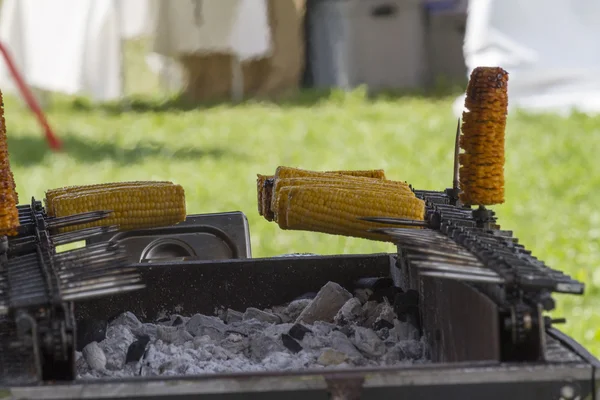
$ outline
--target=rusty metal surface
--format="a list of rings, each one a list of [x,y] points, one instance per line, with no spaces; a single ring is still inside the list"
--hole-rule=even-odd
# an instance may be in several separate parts
[[[242,310],[250,306],[264,308],[288,302],[305,293],[317,291],[329,281],[333,281],[349,289],[358,278],[373,276],[388,276],[391,262],[396,262],[389,254],[322,256],[296,256],[255,259],[224,260],[208,262],[182,262],[139,264],[139,270],[146,288],[133,294],[118,295],[76,304],[76,319],[88,318],[103,319],[115,316],[126,311],[131,311],[144,320],[151,320],[164,312],[171,313],[187,314],[204,313],[212,316],[216,307],[230,308]]]
[[[458,362],[467,361],[500,360],[500,331],[497,305],[486,296],[467,284],[459,281],[421,277],[421,313],[423,321],[423,328],[431,347],[431,357],[434,362]]]
[[[359,373],[353,374],[334,374],[325,375],[324,379],[327,386],[327,390],[330,395],[332,400],[357,400],[361,399],[365,377],[364,375]]]

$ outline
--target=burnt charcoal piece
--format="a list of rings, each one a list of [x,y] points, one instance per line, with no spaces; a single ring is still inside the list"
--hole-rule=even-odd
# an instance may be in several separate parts
[[[173,326],[178,326],[184,323],[184,321],[182,317],[180,316],[178,316],[173,320],[172,325]]]
[[[403,291],[399,287],[391,286],[385,288],[379,289],[375,291],[369,296],[368,301],[375,301],[379,303],[383,302],[386,298],[389,303],[393,303],[397,294],[403,294]]]
[[[394,283],[392,279],[388,277],[369,277],[365,278],[361,278],[355,282],[355,287],[363,289],[369,289],[374,292],[388,288],[394,286]]]
[[[373,328],[375,331],[379,331],[385,328],[392,329],[394,326],[394,324],[384,319],[379,319],[374,323]]]
[[[288,334],[282,334],[281,336],[282,342],[285,347],[292,352],[295,353],[302,351],[302,347],[293,337]]]
[[[393,305],[399,320],[403,322],[408,322],[415,325],[420,332],[421,328],[420,326],[419,305],[419,295],[417,291],[413,290],[406,291],[408,292],[396,294]]]
[[[227,309],[223,315],[223,319],[225,323],[230,324],[234,322],[238,322],[243,320],[243,313],[231,309]]]
[[[301,324],[294,324],[290,329],[288,333],[289,336],[294,339],[299,340],[303,340],[304,336],[308,333],[309,333],[313,332],[308,328]]]
[[[417,291],[413,290],[410,290],[404,293],[400,293],[396,294],[393,304],[396,312],[398,316],[406,314],[412,312],[415,308],[418,309],[419,301],[419,295]]]
[[[273,324],[281,323],[281,319],[276,315],[260,310],[256,308],[250,307],[245,312],[243,315],[243,319],[244,321],[252,319],[256,319],[256,320]]]
[[[90,343],[95,342],[102,342],[106,337],[106,332],[108,324],[107,321],[97,320],[82,320],[77,323],[76,330],[76,350],[80,352]]]
[[[132,342],[128,349],[126,356],[126,363],[134,362],[138,362],[143,356],[146,351],[146,346],[150,341],[150,337],[147,335],[140,335],[136,341]]]
[[[300,300],[304,300],[306,299],[311,300],[315,298],[317,294],[316,292],[307,292],[309,293],[305,293],[295,298],[293,301]]]
[[[340,309],[352,296],[348,291],[338,284],[330,281],[322,287],[315,298],[308,305],[297,318],[295,322],[304,322],[310,324],[314,323],[316,321],[332,322],[335,316]]]

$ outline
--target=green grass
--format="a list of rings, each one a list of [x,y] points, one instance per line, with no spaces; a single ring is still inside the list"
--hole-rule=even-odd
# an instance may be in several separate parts
[[[185,187],[189,214],[239,210],[247,214],[250,225],[253,256],[260,257],[292,252],[309,252],[326,254],[394,251],[389,245],[362,240],[311,233],[282,231],[257,215],[255,179],[257,173],[270,174],[281,164],[317,170],[383,168],[391,179],[404,179],[421,189],[444,189],[451,184],[453,142],[456,122],[449,109],[454,96],[431,98],[416,96],[367,99],[358,91],[350,94],[335,93],[324,97],[306,95],[282,105],[248,102],[237,106],[217,105],[184,111],[162,106],[154,96],[132,104],[134,111],[120,113],[116,107],[90,107],[83,103],[58,98],[47,116],[65,144],[65,151],[56,155],[47,149],[36,121],[20,104],[10,98],[5,102],[12,165],[22,203],[32,196],[42,197],[46,189],[67,185],[126,180],[163,179],[176,181]],[[509,117],[506,150],[506,204],[496,208],[502,227],[513,231],[541,260],[586,282],[586,295],[582,297],[561,297],[555,316],[566,316],[569,322],[563,329],[600,357],[600,215],[598,199],[600,192],[600,169],[598,162],[600,151],[600,119],[577,115],[564,119],[553,116],[532,116],[516,113]]]

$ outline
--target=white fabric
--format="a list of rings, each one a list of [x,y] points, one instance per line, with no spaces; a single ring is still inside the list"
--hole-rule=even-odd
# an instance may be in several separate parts
[[[266,0],[155,0],[154,25],[154,42],[153,51],[167,57],[174,57],[183,53],[210,53],[219,52],[236,56],[241,61],[268,56],[271,49],[271,34],[268,20]]]
[[[44,90],[72,94],[90,94],[95,98],[101,100],[110,100],[121,96],[120,68],[121,52],[119,33],[113,0],[54,0],[50,1],[28,0],[4,0],[0,22],[0,39],[8,48],[17,66],[30,86]],[[4,62],[0,62],[0,81],[3,86],[8,81],[12,81]]]
[[[238,102],[243,96],[243,79],[240,62],[268,57],[272,49],[271,31],[268,19],[267,0],[154,0],[152,6],[153,55],[147,59],[152,70],[159,75],[163,84],[169,88],[180,87],[183,81],[181,72],[171,60],[181,54],[202,54],[221,53],[234,55],[231,67],[232,79],[232,99]]]
[[[519,108],[532,112],[555,112],[568,115],[574,108],[582,112],[595,113],[600,112],[600,26],[600,0],[470,0],[464,49],[465,60],[469,71],[478,66],[501,66],[509,72],[509,109]],[[453,110],[458,117],[463,109],[464,95],[456,100]]]
[[[271,49],[271,35],[268,19],[266,0],[3,0],[0,18],[0,39],[8,49],[27,83],[35,89],[75,95],[88,95],[96,101],[114,100],[123,96],[122,55],[121,40],[155,35],[154,52],[147,56],[148,65],[160,75],[161,80],[170,91],[180,89],[182,82],[181,72],[172,59],[181,52],[203,52],[220,51],[231,54],[240,61],[268,56]],[[4,92],[14,92],[16,88],[4,62],[0,61],[0,86]]]
[[[151,5],[149,0],[115,0],[115,4],[118,9],[119,23],[122,39],[135,39],[140,37],[150,35],[152,32],[151,19]]]

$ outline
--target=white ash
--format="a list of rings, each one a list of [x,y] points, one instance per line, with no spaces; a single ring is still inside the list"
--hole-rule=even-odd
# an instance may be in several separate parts
[[[301,370],[325,368],[346,368],[354,366],[384,366],[428,362],[427,346],[413,326],[398,320],[391,306],[386,302],[362,302],[335,283],[329,282],[312,300],[302,299],[263,310],[251,307],[244,311],[228,310],[219,313],[220,317],[197,314],[190,317],[175,315],[156,323],[142,323],[131,313],[125,313],[109,324],[106,339],[98,343],[93,342],[77,355],[78,378],[85,379],[143,376],[166,376],[261,371]],[[144,335],[149,339],[145,353],[139,361],[125,362],[131,344]]]

